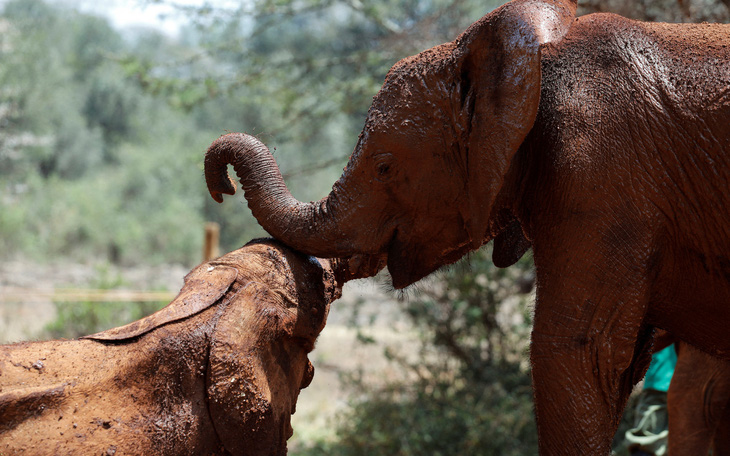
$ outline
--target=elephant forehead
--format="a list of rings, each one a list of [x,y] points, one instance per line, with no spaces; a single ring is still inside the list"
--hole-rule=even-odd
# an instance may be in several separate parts
[[[410,131],[429,128],[433,128],[434,121],[442,120],[447,118],[446,113],[453,108],[449,105],[454,97],[459,95],[459,87],[452,74],[441,71],[444,65],[432,67],[425,64],[414,65],[406,62],[400,70],[392,70],[382,88],[374,98],[373,103],[368,113],[365,131],[376,133],[380,130],[390,133],[400,130]],[[413,122],[410,124],[403,124],[404,121]]]
[[[324,299],[323,282],[332,282],[334,277],[330,263],[292,250],[272,240],[262,240],[248,245],[217,260],[215,262],[237,267],[239,271],[239,281],[243,283],[257,282],[262,284],[279,295],[283,305],[297,307],[303,305],[320,305]],[[310,290],[321,299],[301,299],[310,295]]]
[[[228,308],[216,325],[216,338],[236,339],[242,351],[255,351],[272,344],[281,339],[298,338],[305,338],[313,343],[325,325],[329,307],[321,293],[308,293],[304,295],[293,295],[294,301],[286,301],[293,298],[287,292],[269,288],[269,285],[251,281]]]
[[[425,50],[418,54],[403,59],[399,61],[391,68],[386,76],[385,85],[389,84],[400,79],[409,80],[417,80],[431,74],[440,73],[445,69],[449,68],[453,69],[456,56],[456,47],[454,43],[450,42]]]
[[[253,244],[232,252],[218,259],[213,263],[218,263],[236,267],[240,269],[243,277],[261,281],[264,277],[275,287],[287,283],[287,278],[292,275],[291,267],[283,251],[270,245],[260,244]]]

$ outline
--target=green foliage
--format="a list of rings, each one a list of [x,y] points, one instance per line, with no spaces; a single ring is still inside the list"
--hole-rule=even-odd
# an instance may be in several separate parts
[[[416,291],[413,298],[404,301],[404,308],[414,324],[434,345],[446,351],[449,357],[458,360],[462,374],[480,382],[493,366],[503,366],[523,363],[531,326],[531,314],[528,307],[525,292],[531,290],[534,278],[530,253],[513,266],[505,269],[496,268],[491,261],[491,245],[482,249],[444,272],[438,273]]]
[[[336,440],[318,442],[298,451],[297,455],[331,454],[344,455],[521,455],[537,453],[537,436],[533,416],[532,393],[526,353],[531,323],[528,292],[532,286],[533,276],[531,259],[527,257],[510,269],[498,269],[492,265],[489,247],[472,255],[469,259],[434,277],[401,303],[419,333],[423,345],[417,355],[402,352],[398,347],[388,347],[386,355],[401,367],[404,378],[373,387],[363,382],[356,376],[350,381],[357,398],[348,411],[337,420]]]
[[[204,223],[202,207],[206,192],[201,173],[203,151],[219,132],[201,129],[192,117],[172,108],[126,77],[115,56],[138,48],[125,39],[104,20],[62,8],[52,7],[39,0],[16,0],[5,3],[0,20],[3,35],[0,52],[5,64],[0,70],[0,208],[0,245],[3,257],[22,255],[37,259],[66,257],[78,260],[99,259],[128,264],[140,262],[182,262],[192,266],[199,261]],[[177,48],[164,39],[154,41],[163,53]],[[155,54],[149,41],[138,52]]]
[[[239,112],[268,110],[258,120],[265,120],[265,131],[279,139],[300,142],[302,137],[323,136],[317,132],[327,122],[339,122],[342,115],[351,117],[343,126],[350,128],[350,138],[356,135],[372,96],[378,89],[387,71],[396,60],[438,43],[452,39],[471,22],[499,3],[450,0],[415,2],[408,0],[385,2],[381,0],[309,2],[284,0],[275,2],[263,1],[221,12],[206,5],[198,9],[187,9],[194,19],[193,25],[185,34],[188,41],[200,49],[197,54],[160,56],[153,59],[130,55],[124,58],[125,68],[148,90],[166,96],[171,103],[177,105],[184,94],[188,109],[214,98],[216,109],[229,100],[235,100]],[[237,120],[227,116],[220,119]]]
[[[350,412],[339,419],[338,440],[334,442],[321,442],[294,454],[298,456],[328,454],[345,456],[468,455],[517,455],[537,454],[537,439],[532,410],[530,385],[524,373],[501,372],[500,380],[477,389],[470,385],[457,386],[452,382],[419,381],[412,384],[399,384],[370,393],[367,400],[354,404]],[[513,379],[509,392],[503,385]]]
[[[89,82],[88,94],[81,111],[86,119],[88,127],[92,128],[98,127],[103,133],[105,141],[111,147],[117,142],[130,135],[132,131],[132,120],[137,107],[139,94],[125,81],[114,75],[98,74]],[[112,161],[111,156],[107,156],[107,161]]]

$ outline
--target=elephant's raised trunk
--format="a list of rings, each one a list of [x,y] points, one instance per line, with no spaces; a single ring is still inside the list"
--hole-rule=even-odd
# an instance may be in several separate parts
[[[234,194],[237,187],[228,175],[226,165],[231,164],[240,180],[250,209],[262,227],[273,236],[288,245],[307,254],[323,257],[337,257],[348,256],[362,249],[353,244],[353,237],[341,229],[350,225],[345,220],[349,213],[347,208],[339,208],[336,188],[328,196],[317,202],[303,203],[295,199],[288,190],[276,162],[266,146],[254,137],[246,134],[232,133],[223,136],[212,143],[205,155],[205,177],[210,194],[217,202],[222,202],[224,194]]]

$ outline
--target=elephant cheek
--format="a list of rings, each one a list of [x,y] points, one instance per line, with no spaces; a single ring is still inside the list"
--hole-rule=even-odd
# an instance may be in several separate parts
[[[264,371],[254,363],[241,362],[245,357],[232,365],[222,366],[211,366],[211,381],[208,388],[209,406],[214,426],[218,435],[227,451],[235,455],[273,455],[286,454],[286,442],[292,433],[289,413],[278,413],[273,405],[267,382],[260,380],[266,378]]]

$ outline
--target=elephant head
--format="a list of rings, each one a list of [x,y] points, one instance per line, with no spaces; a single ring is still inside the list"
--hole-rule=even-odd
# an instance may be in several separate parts
[[[271,241],[255,241],[243,248],[199,266],[186,276],[185,285],[178,296],[165,308],[141,320],[86,337],[119,347],[139,340],[164,353],[159,364],[171,364],[170,358],[186,358],[195,344],[184,339],[206,327],[203,338],[209,346],[205,359],[198,362],[206,365],[204,381],[207,410],[217,437],[230,455],[286,455],[286,441],[292,435],[291,420],[299,393],[311,383],[315,370],[307,357],[324,326],[331,302],[341,296],[341,286],[348,280],[370,274],[374,267],[366,262],[322,259],[306,256]],[[170,383],[168,377],[158,369],[150,369],[156,371],[160,381]],[[172,346],[172,354],[163,347]],[[136,352],[145,352],[145,348],[136,348]]]
[[[395,288],[407,286],[498,236],[515,237],[497,243],[495,258],[500,266],[517,260],[529,246],[512,216],[497,205],[515,154],[532,127],[538,111],[541,81],[540,46],[562,39],[575,18],[575,0],[515,0],[486,15],[454,40],[394,64],[370,109],[364,127],[346,169],[328,196],[317,202],[305,204],[295,200],[288,191],[267,148],[250,136],[238,134],[224,135],[211,145],[206,155],[205,172],[210,194],[220,203],[223,194],[235,193],[235,186],[227,176],[225,164],[232,163],[243,185],[249,206],[261,225],[272,235],[302,252],[322,257],[345,257],[355,254],[387,256],[387,263]]]

